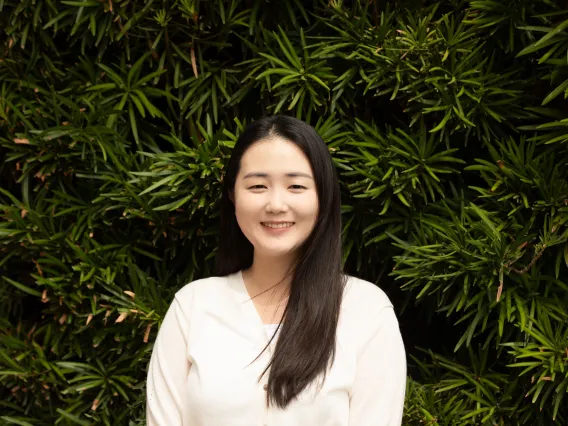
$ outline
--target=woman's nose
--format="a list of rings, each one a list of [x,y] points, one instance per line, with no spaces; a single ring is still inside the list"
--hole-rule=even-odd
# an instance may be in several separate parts
[[[274,190],[270,192],[267,202],[266,210],[273,213],[277,213],[288,210],[288,207],[285,195],[280,191]]]

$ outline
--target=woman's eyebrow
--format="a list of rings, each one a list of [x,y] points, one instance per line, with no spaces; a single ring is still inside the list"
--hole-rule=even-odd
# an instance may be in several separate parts
[[[252,173],[248,173],[242,178],[244,179],[255,178],[267,178],[271,176],[267,173],[261,172],[250,172]],[[308,178],[313,180],[313,178],[310,173],[298,172],[292,172],[284,174],[287,177],[303,177]]]

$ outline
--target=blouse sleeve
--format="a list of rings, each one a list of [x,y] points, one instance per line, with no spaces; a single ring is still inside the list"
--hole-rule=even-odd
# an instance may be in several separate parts
[[[406,360],[405,351],[397,320],[392,306],[384,308],[380,311],[378,321],[373,321],[373,326],[359,350],[358,354],[356,374],[350,400],[349,426],[400,426],[402,422],[406,385]]]
[[[191,364],[187,357],[187,351],[189,324],[188,316],[186,312],[190,300],[181,300],[179,291],[167,312],[157,335],[150,361],[147,380],[147,403],[146,408],[147,426],[181,426],[185,407],[186,382]]]

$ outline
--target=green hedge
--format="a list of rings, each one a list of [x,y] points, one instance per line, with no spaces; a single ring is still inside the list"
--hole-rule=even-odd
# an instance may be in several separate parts
[[[409,375],[404,425],[565,425],[568,421],[568,101],[568,8],[559,0],[449,0],[434,2],[411,0],[331,0],[308,2],[297,0],[0,0],[0,424],[34,425],[144,425],[146,370],[156,332],[175,291],[192,280],[211,275],[217,240],[217,210],[224,165],[243,126],[264,114],[287,113],[313,124],[326,142],[341,173],[346,271],[378,283],[396,303],[409,355]]]

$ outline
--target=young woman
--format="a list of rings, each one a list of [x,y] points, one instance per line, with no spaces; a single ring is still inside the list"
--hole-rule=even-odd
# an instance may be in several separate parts
[[[221,224],[216,276],[190,283],[177,292],[160,328],[150,361],[147,386],[147,425],[155,426],[401,426],[406,378],[405,351],[392,305],[386,295],[374,284],[342,274],[340,190],[336,171],[326,145],[312,127],[301,121],[287,116],[274,116],[261,119],[249,125],[236,143],[226,171],[221,206]]]

